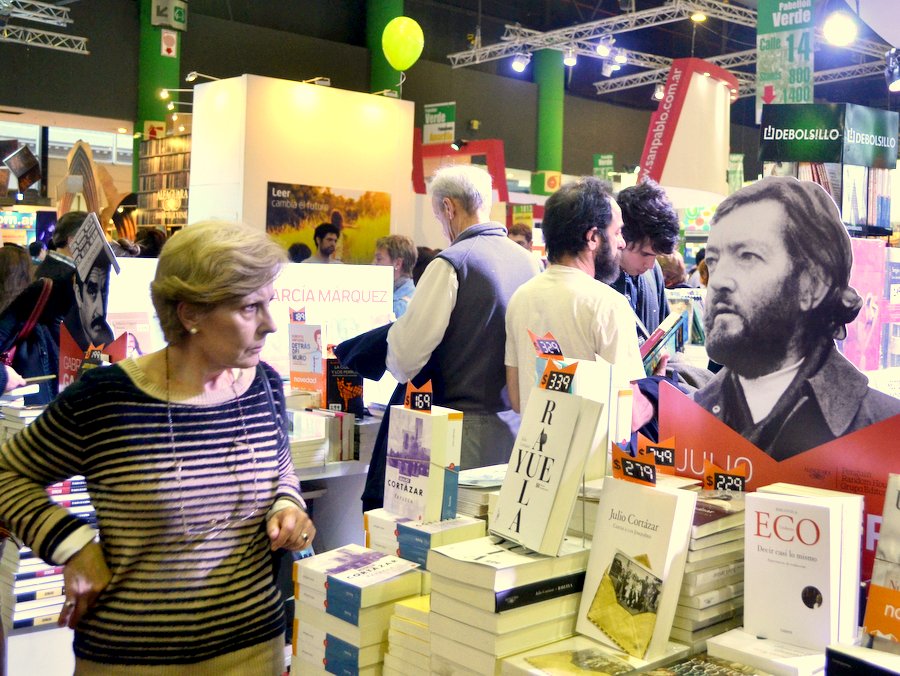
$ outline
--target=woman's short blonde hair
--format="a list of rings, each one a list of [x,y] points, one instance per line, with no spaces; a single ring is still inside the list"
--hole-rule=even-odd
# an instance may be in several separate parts
[[[152,301],[166,339],[170,343],[177,343],[189,334],[178,317],[178,306],[182,301],[207,309],[243,297],[274,281],[282,266],[287,260],[286,252],[264,232],[244,224],[224,221],[204,221],[189,226],[178,232],[167,241],[160,254],[155,277],[150,287]]]

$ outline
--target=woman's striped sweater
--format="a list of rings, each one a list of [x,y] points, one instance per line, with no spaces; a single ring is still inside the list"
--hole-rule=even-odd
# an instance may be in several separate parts
[[[190,664],[270,640],[285,630],[281,599],[274,585],[265,519],[277,496],[302,503],[285,433],[279,429],[263,374],[269,379],[276,409],[284,410],[280,379],[269,366],[246,373],[228,401],[171,404],[171,435],[164,392],[153,391],[134,361],[128,360],[120,365],[90,371],[77,383],[66,389],[31,426],[3,445],[0,455],[0,517],[44,559],[58,564],[66,542],[85,524],[49,500],[45,485],[83,474],[97,515],[101,544],[113,579],[96,604],[82,619],[75,634],[74,654],[91,661],[114,664]]]

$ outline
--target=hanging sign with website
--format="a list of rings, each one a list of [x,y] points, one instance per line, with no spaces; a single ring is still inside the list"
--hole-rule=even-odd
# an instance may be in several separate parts
[[[757,52],[756,121],[760,122],[763,104],[813,103],[814,43],[814,0],[758,0],[757,27]]]
[[[423,144],[447,144],[452,142],[455,137],[456,102],[444,102],[446,103],[424,104]]]
[[[614,154],[593,154],[593,176],[602,180],[610,180],[610,175],[614,170]]]

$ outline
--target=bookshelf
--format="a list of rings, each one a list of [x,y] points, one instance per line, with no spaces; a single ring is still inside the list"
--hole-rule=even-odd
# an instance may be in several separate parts
[[[191,152],[191,135],[183,134],[141,141],[138,174],[138,202],[137,223],[138,227],[154,227],[164,229],[168,234],[186,225],[187,221]]]

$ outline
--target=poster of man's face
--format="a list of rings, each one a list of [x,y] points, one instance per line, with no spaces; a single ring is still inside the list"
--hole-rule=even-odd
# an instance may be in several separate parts
[[[106,345],[114,340],[112,329],[107,322],[106,315],[109,287],[109,275],[110,265],[104,256],[99,256],[97,262],[90,270],[86,280],[81,280],[77,273],[75,280],[75,293],[81,330],[86,340],[95,346]]]
[[[779,461],[900,413],[900,401],[868,387],[868,379],[838,351],[835,342],[846,334],[845,326],[857,316],[863,301],[849,283],[852,256],[849,237],[831,196],[817,184],[788,177],[768,177],[737,192],[721,203],[711,223],[706,259],[710,274],[705,311],[706,345],[710,359],[724,366],[717,376],[693,395],[697,403]]]

